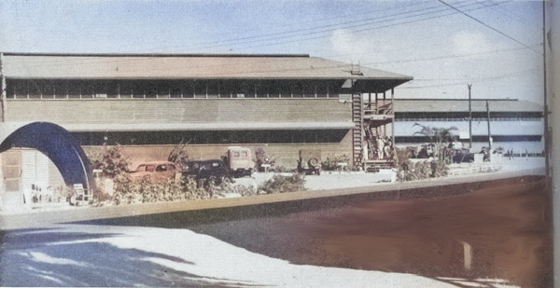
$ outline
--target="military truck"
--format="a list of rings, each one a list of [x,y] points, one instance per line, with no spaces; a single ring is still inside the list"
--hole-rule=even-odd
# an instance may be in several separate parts
[[[321,171],[321,150],[317,149],[303,149],[299,151],[298,170],[299,173],[304,173],[308,175],[320,175]]]
[[[254,164],[251,151],[249,148],[237,146],[229,146],[228,150],[224,159],[225,164],[229,169],[231,176],[239,178],[240,177],[251,176],[254,168]]]

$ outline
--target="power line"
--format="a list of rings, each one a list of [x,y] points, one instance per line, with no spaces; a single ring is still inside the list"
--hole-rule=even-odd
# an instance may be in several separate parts
[[[434,16],[433,14],[446,11],[440,9],[436,11],[430,11],[414,15],[408,15],[404,17],[396,18],[383,21],[375,21],[372,23],[348,25],[347,26],[339,27],[339,29],[354,29],[353,32],[356,33],[364,32],[401,25],[424,21],[427,20],[431,20],[435,18],[439,18],[455,14],[455,12],[446,13]],[[300,35],[296,32],[294,35],[290,35],[268,39],[258,39],[254,41],[248,41],[244,43],[236,43],[233,45],[241,45],[270,40],[288,39],[298,37],[298,39],[291,40],[287,40],[280,42],[275,42],[243,47],[246,48],[265,47],[298,42],[305,40],[305,41],[323,38],[332,36],[329,34],[325,35],[325,34],[333,31],[332,29],[323,30],[307,33]],[[367,26],[373,24],[381,24],[381,26],[369,27],[356,30],[356,28]],[[480,6],[470,9],[474,10],[488,7],[491,5],[486,5],[481,7]],[[412,12],[417,12],[428,9],[426,8]],[[317,36],[302,38],[305,36],[311,36],[316,34]],[[466,6],[479,5],[477,4],[468,4]],[[406,14],[411,12],[405,12],[401,14]],[[428,17],[418,18],[422,16],[426,16]],[[401,21],[411,19],[413,19],[408,21]],[[394,23],[395,20],[400,22]],[[324,28],[323,26],[318,28]],[[497,4],[490,4],[495,5]]]
[[[542,53],[525,44],[497,29],[493,27],[492,27],[485,23],[467,14],[461,10],[447,3],[442,0],[438,0],[438,1],[451,8],[466,16],[475,21],[494,31],[523,46],[531,50],[540,55]]]
[[[491,54],[521,50],[526,48],[518,48],[503,49],[484,52],[459,55],[439,56],[438,57],[422,58],[411,59],[399,60],[380,62],[364,62],[361,64],[367,65],[390,64],[404,63],[417,62],[448,59],[467,57],[484,55]]]
[[[231,43],[229,49],[240,46],[246,49],[249,48],[272,46],[329,37],[332,36],[329,33],[337,29],[352,29],[356,32],[361,32],[368,31],[421,21],[442,17],[454,14],[455,13],[445,13],[445,9],[441,9],[437,7],[428,7],[372,18],[374,19],[362,19],[353,21],[349,21],[333,24],[323,25],[301,29],[284,31],[261,35],[226,39],[218,41],[211,41],[199,43],[190,46],[189,48],[204,49],[216,48],[216,44],[223,45]],[[468,8],[470,11],[488,7],[498,4],[487,4],[473,3],[467,1],[462,4],[462,8]],[[367,27],[375,24],[382,25],[375,27]],[[246,45],[254,43],[256,44],[248,47]],[[433,16],[431,15],[442,13],[444,14]],[[354,29],[364,27],[359,31]],[[414,19],[410,21],[405,21],[409,19]],[[422,17],[424,16],[431,16],[433,17]]]
[[[412,86],[407,86],[407,84],[402,84],[404,85],[398,89],[415,89],[434,88],[441,87],[458,86],[467,84],[471,83],[475,81],[480,83],[510,78],[513,77],[517,77],[528,72],[535,71],[540,71],[540,68],[536,67],[535,68],[527,69],[520,71],[515,72],[491,77],[478,78],[462,79],[413,79],[411,83],[415,81],[454,81],[454,82],[443,84],[438,84],[415,86],[412,83]]]
[[[262,35],[247,36],[243,37],[235,38],[231,38],[219,41],[221,43],[233,42],[237,42],[243,40],[249,40],[256,39],[260,41],[268,40],[266,39],[258,39],[261,38],[268,38],[272,36],[278,35],[282,35],[294,33],[298,34],[305,31],[311,31],[325,28],[330,27],[334,27],[342,25],[363,22],[375,22],[379,19],[387,18],[404,14],[412,13],[418,11],[426,10],[432,8],[421,8],[423,9],[410,11],[377,17],[373,20],[369,18],[365,19],[350,21],[340,22],[336,22],[333,24],[322,25],[313,27],[305,28],[298,27],[292,30],[281,31]],[[295,26],[294,24],[284,25],[267,25],[270,27],[263,27],[269,29],[273,29],[282,27],[286,27]],[[200,45],[208,45],[206,44],[214,45],[217,41],[207,41],[205,42],[197,43]],[[372,13],[372,11],[367,11],[361,13],[353,14],[354,17],[360,15],[367,15]],[[331,23],[332,20],[342,18],[346,19],[349,16],[338,16],[328,19]],[[311,22],[316,24],[317,20],[312,20],[298,23],[298,25]],[[417,6],[422,4],[422,2],[418,2],[413,4],[409,5],[409,9],[412,7]],[[213,36],[220,36],[224,34],[221,33]],[[397,8],[386,9],[389,10],[394,10]]]

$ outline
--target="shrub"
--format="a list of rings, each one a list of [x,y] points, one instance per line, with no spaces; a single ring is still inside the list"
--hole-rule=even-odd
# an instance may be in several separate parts
[[[224,197],[228,194],[238,194],[242,196],[248,196],[257,195],[257,188],[251,185],[247,186],[239,184],[236,184],[232,181],[228,179],[224,181],[218,185],[214,183],[210,182],[208,186],[208,189],[213,197],[220,196]]]
[[[324,161],[321,164],[321,169],[325,171],[334,171],[338,169],[338,163],[347,163],[348,166],[350,166],[350,159],[347,155],[344,155],[340,156],[336,156],[332,158],[328,158]]]
[[[272,166],[267,170],[270,171],[276,171],[276,165],[275,167],[276,159],[273,157],[269,156],[265,150],[261,147],[256,147],[255,150],[255,157],[256,155],[255,164],[255,170],[260,172],[264,172],[265,171],[264,167],[260,166],[263,164],[268,164]]]
[[[435,160],[429,161],[427,160],[414,163],[407,159],[406,161],[400,162],[399,167],[397,174],[399,181],[409,181],[425,179],[437,177],[442,177],[447,175],[448,171],[448,167],[443,160]]]
[[[448,167],[446,159],[439,161],[432,160],[430,164],[431,166],[431,177],[441,177],[446,176],[448,175],[449,167]]]
[[[303,191],[305,190],[304,183],[305,185],[304,175],[302,174],[295,173],[289,176],[277,175],[267,181],[259,188],[259,192],[266,194],[270,194],[290,192]]]
[[[115,179],[115,192],[111,202],[117,205],[152,202],[160,202],[185,200],[206,199],[212,198],[212,190],[199,187],[193,177],[182,177],[178,180],[172,179],[167,179],[166,181],[153,183],[148,177],[144,178],[139,181],[133,181],[125,175]]]

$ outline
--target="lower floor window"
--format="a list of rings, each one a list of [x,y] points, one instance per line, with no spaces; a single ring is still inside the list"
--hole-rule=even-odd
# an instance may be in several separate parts
[[[147,145],[160,144],[158,145],[183,143],[196,144],[219,144],[252,143],[340,143],[349,130],[339,129],[330,129],[328,130],[253,130],[249,131],[245,130],[233,131],[156,131],[134,132],[90,132],[72,133],[80,141],[81,145],[114,145],[118,144],[123,145]]]

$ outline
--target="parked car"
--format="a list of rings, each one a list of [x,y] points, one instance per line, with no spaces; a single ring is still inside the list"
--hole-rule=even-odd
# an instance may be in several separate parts
[[[483,161],[489,161],[488,153],[483,152],[482,150],[480,153],[472,153],[467,149],[456,149],[458,150],[454,150],[453,159],[453,163],[479,163]]]
[[[228,150],[224,159],[224,162],[229,169],[232,176],[235,177],[240,177],[251,176],[253,170],[254,164],[252,158],[252,154],[250,149],[248,148],[236,146],[231,146],[233,147],[228,147]]]
[[[216,159],[211,160],[193,161],[189,161],[185,163],[183,168],[182,175],[185,176],[189,176],[193,177],[197,180],[213,180],[217,184],[221,184],[222,181],[226,179],[231,179],[230,175],[229,170],[222,160]]]
[[[453,163],[473,163],[474,161],[474,153],[470,153],[468,149],[459,149],[461,150],[456,150],[453,156]]]
[[[168,179],[173,179],[179,171],[175,164],[173,162],[165,161],[151,161],[139,164],[135,171],[128,172],[132,180],[138,181],[146,177],[148,177],[151,181],[155,182],[164,181]]]

